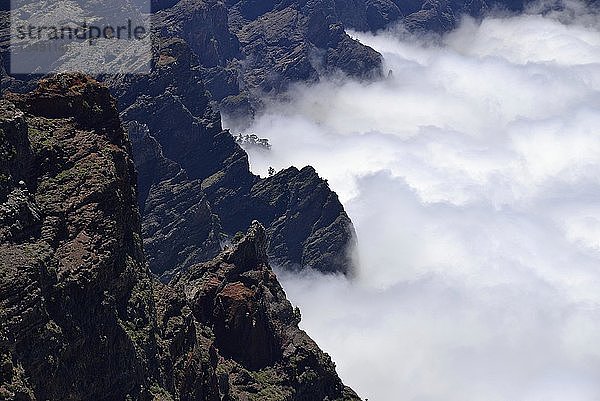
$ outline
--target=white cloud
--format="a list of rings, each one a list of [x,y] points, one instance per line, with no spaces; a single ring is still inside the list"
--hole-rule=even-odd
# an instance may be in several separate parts
[[[352,34],[383,53],[393,77],[380,83],[363,83],[334,79],[311,86],[294,87],[290,103],[272,103],[251,129],[272,141],[272,152],[249,151],[253,171],[266,175],[267,169],[312,164],[339,194],[356,226],[359,239],[360,269],[357,280],[308,274],[302,276],[279,273],[290,299],[303,309],[303,326],[333,358],[344,381],[372,401],[591,401],[600,400],[600,34],[597,16],[588,12],[578,3],[570,3],[563,12],[487,18],[480,25],[467,18],[458,30],[436,41],[414,38],[398,30],[376,35]]]

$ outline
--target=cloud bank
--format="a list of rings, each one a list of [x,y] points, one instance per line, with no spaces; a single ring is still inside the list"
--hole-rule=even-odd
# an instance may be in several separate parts
[[[286,104],[271,104],[251,129],[272,141],[272,152],[249,150],[253,170],[265,176],[268,168],[313,165],[339,194],[357,228],[360,262],[358,277],[352,281],[333,276],[279,274],[290,299],[303,310],[302,327],[332,356],[344,381],[371,401],[600,401],[600,27],[597,16],[578,3],[571,3],[562,11],[506,17],[488,17],[480,23],[466,19],[456,31],[434,41],[408,35],[398,29],[376,35],[352,34],[382,53],[392,76],[382,82],[366,83],[332,79],[315,85],[294,87]]]

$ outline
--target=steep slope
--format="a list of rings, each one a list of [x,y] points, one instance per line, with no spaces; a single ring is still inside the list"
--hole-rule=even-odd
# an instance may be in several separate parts
[[[319,76],[337,71],[358,77],[373,77],[381,74],[381,56],[373,50],[351,39],[345,32],[332,2],[324,1],[300,2],[220,2],[216,0],[181,0],[172,7],[158,12],[153,20],[160,37],[178,37],[184,39],[199,58],[207,86],[213,97],[228,114],[244,116],[259,98],[257,92],[282,92],[292,82],[318,80]]]
[[[135,197],[135,175],[114,103],[107,90],[79,76],[62,76],[54,80],[41,82],[39,90],[29,95],[11,95],[0,103],[0,141],[2,149],[0,200],[0,348],[2,363],[0,372],[1,392],[4,397],[20,399],[123,399],[127,396],[141,397],[151,375],[155,345],[151,339],[153,327],[150,277],[144,264]]]
[[[309,1],[271,0],[265,1],[165,0],[153,2],[156,51],[153,72],[147,76],[122,75],[106,78],[118,100],[124,121],[146,127],[146,134],[132,137],[140,183],[139,203],[142,211],[144,241],[152,270],[167,280],[176,272],[214,257],[226,239],[245,229],[254,218],[260,220],[272,234],[268,252],[274,263],[292,269],[309,267],[324,271],[351,273],[352,267],[348,254],[353,244],[353,228],[339,201],[316,174],[282,174],[296,181],[282,186],[279,177],[262,180],[250,173],[246,154],[222,128],[220,115],[212,109],[215,104],[243,125],[259,106],[262,93],[281,94],[292,82],[317,80],[324,75],[339,72],[357,77],[372,78],[381,74],[381,56],[352,39],[345,32],[346,27],[374,31],[402,19],[409,28],[442,31],[453,28],[459,11],[479,15],[491,6],[502,4],[511,8],[518,7],[518,3],[450,2],[398,2],[391,0],[315,0]],[[292,192],[300,187],[324,189],[303,202],[296,202]],[[4,79],[3,85],[17,91],[28,91],[30,83]],[[314,212],[327,207],[323,214]]]
[[[181,322],[179,311],[188,311],[203,329],[199,342],[212,342],[219,354],[211,356],[215,362],[220,392],[230,395],[228,399],[271,400],[358,400],[356,394],[342,384],[335,372],[334,364],[298,326],[300,319],[299,311],[292,308],[268,263],[266,252],[267,239],[265,229],[257,222],[253,222],[247,233],[215,259],[206,263],[194,266],[186,273],[175,279],[171,286],[175,288],[168,300],[163,299],[159,305],[159,319],[166,330],[173,323]],[[191,357],[184,353],[185,358]]]
[[[128,128],[129,137],[134,145],[134,158],[139,174],[138,178],[140,207],[144,220],[142,224],[142,233],[146,255],[153,272],[168,281],[176,271],[184,270],[193,264],[211,259],[219,253],[224,236],[219,217],[214,213],[202,190],[201,180],[190,180],[185,170],[176,163],[164,157],[160,144],[151,136],[147,127],[136,123],[131,123]]]
[[[139,201],[143,217],[144,240],[152,271],[168,279],[174,272],[187,269],[190,265],[208,260],[217,252],[219,243],[246,229],[253,220],[259,220],[271,233],[268,251],[274,263],[292,269],[311,267],[322,271],[351,273],[352,264],[348,255],[352,248],[354,231],[352,224],[337,197],[313,170],[291,170],[263,180],[250,172],[247,155],[221,125],[220,116],[210,105],[210,98],[201,78],[198,60],[182,39],[175,38],[162,41],[155,69],[149,76],[136,76],[110,82],[114,93],[121,98],[122,119],[135,127],[145,127],[142,134],[131,135],[140,185]]]
[[[479,17],[496,8],[512,11],[523,10],[525,0],[478,0],[474,1],[452,0],[299,0],[231,0],[224,2],[216,0],[170,0],[155,3],[154,23],[158,35],[164,38],[177,37],[184,39],[199,58],[207,88],[225,113],[232,117],[247,118],[252,111],[260,108],[260,98],[264,93],[278,94],[286,90],[291,83],[318,81],[322,76],[338,72],[357,78],[374,78],[382,75],[380,54],[350,38],[345,30],[349,28],[362,31],[378,31],[394,23],[403,23],[409,30],[442,33],[454,28],[463,14]]]
[[[246,154],[222,128],[220,115],[212,110],[214,103],[242,126],[255,111],[260,109],[260,99],[264,93],[279,95],[293,82],[315,81],[325,75],[339,72],[356,77],[371,78],[381,75],[381,57],[371,49],[351,39],[345,32],[346,27],[367,30],[376,30],[401,20],[412,30],[444,31],[453,28],[459,11],[480,15],[491,5],[481,2],[406,2],[361,0],[345,1],[324,0],[302,1],[281,0],[255,1],[180,0],[155,2],[154,22],[157,47],[153,72],[149,76],[121,77],[109,81],[114,94],[119,98],[123,120],[148,127],[142,141],[132,137],[140,178],[140,203],[143,215],[145,243],[152,270],[167,280],[176,272],[213,257],[223,240],[245,229],[252,220],[257,219],[266,226],[271,236],[268,252],[273,262],[290,269],[311,267],[322,271],[352,273],[350,253],[353,245],[353,228],[339,201],[317,174],[301,174],[293,168],[263,181],[250,173]],[[319,189],[313,195],[299,201],[296,192],[301,188]],[[156,165],[170,164],[174,170],[166,173],[156,170]],[[207,229],[199,230],[194,221],[202,221]],[[282,183],[282,177],[293,181]]]
[[[106,88],[81,75],[59,75],[41,81],[37,90],[23,95],[8,94],[0,102],[0,330],[0,399],[33,400],[217,400],[358,400],[357,396],[342,384],[331,361],[298,326],[300,312],[293,310],[268,263],[266,230],[255,221],[248,232],[207,263],[190,266],[187,273],[177,275],[170,285],[162,284],[151,276],[144,258],[136,196],[135,177],[129,142],[120,124],[116,107]],[[167,162],[159,170],[181,175],[177,167]],[[177,182],[185,186],[186,176]],[[140,135],[144,127],[135,127]]]

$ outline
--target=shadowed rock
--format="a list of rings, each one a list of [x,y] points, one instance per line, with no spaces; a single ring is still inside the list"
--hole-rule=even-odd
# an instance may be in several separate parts
[[[229,358],[230,373],[228,382],[222,384],[239,397],[250,391],[256,399],[268,399],[275,389],[279,392],[275,399],[310,400],[359,400],[355,393],[343,385],[335,373],[334,364],[303,331],[298,328],[299,314],[292,308],[267,261],[267,235],[263,226],[255,220],[251,225],[247,233],[212,261],[195,266],[174,281],[173,285],[184,294],[194,316],[212,329],[217,339],[215,345],[223,357]],[[245,371],[261,371],[259,376]]]
[[[219,115],[210,107],[210,99],[194,67],[195,59],[182,40],[169,40],[163,42],[158,60],[166,60],[151,75],[112,83],[124,100],[122,118],[132,126],[145,128],[132,131],[133,148],[139,176],[139,196],[145,245],[152,271],[168,280],[174,272],[185,270],[192,264],[211,259],[219,249],[219,240],[245,230],[254,219],[266,225],[269,235],[268,254],[276,264],[289,269],[313,268],[325,272],[351,273],[352,264],[348,254],[354,244],[352,224],[337,197],[311,167],[303,170],[292,169],[265,180],[251,174],[247,155],[228,132],[222,129]],[[129,95],[142,87],[147,89],[137,98]]]
[[[22,95],[9,94],[0,104],[0,347],[0,398],[17,400],[72,399],[221,401],[226,400],[358,400],[356,394],[342,384],[329,357],[298,327],[299,314],[293,310],[268,263],[266,230],[254,221],[247,233],[213,259],[190,267],[186,274],[178,274],[170,285],[161,284],[149,274],[142,249],[141,228],[137,207],[134,169],[127,137],[115,117],[117,112],[105,88],[87,77],[60,75],[44,80],[37,91]],[[151,165],[185,195],[200,183],[188,180],[177,165],[161,159]],[[160,148],[136,126],[135,139],[146,143],[147,150],[140,162],[160,158]],[[201,198],[186,210],[168,207],[184,216],[204,216]],[[143,182],[149,183],[148,198],[159,202],[161,189],[154,189],[151,174]],[[165,231],[152,240],[164,239],[171,247],[180,244]],[[58,114],[51,104],[67,105]],[[98,118],[98,128],[89,127]],[[175,221],[175,227],[188,227]],[[86,102],[94,112],[89,115]]]
[[[155,344],[150,338],[154,326],[148,312],[151,308],[151,281],[143,261],[135,194],[135,174],[113,101],[107,90],[84,76],[60,76],[40,82],[38,91],[25,95],[9,95],[0,106],[1,145],[8,155],[1,166],[3,202],[0,206],[0,354],[2,365],[0,372],[0,393],[11,399],[85,399],[142,397],[155,370],[147,364],[153,361]]]

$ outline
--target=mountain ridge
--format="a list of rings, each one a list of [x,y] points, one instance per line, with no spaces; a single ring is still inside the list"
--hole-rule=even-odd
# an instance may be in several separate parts
[[[247,231],[212,259],[175,275],[170,284],[159,283],[150,273],[144,255],[136,195],[136,180],[129,141],[120,123],[116,106],[106,87],[82,75],[58,75],[40,81],[38,89],[29,94],[7,94],[1,102],[0,127],[2,150],[0,197],[0,398],[21,400],[64,399],[203,400],[207,401],[283,399],[296,400],[359,400],[354,392],[342,384],[329,357],[299,328],[300,314],[292,308],[268,263],[267,234],[260,222],[252,221]]]
[[[286,170],[265,179],[251,173],[247,154],[235,141],[231,134],[222,128],[220,114],[215,111],[199,70],[200,66],[187,43],[178,37],[161,41],[160,53],[156,57],[157,68],[149,75],[109,82],[113,92],[120,100],[121,117],[125,124],[144,128],[144,135],[132,135],[134,158],[139,175],[140,192],[138,198],[143,218],[143,231],[149,234],[145,239],[152,270],[166,280],[179,270],[184,270],[192,264],[209,260],[218,250],[218,244],[245,230],[253,220],[259,220],[268,229],[270,240],[268,251],[273,263],[292,270],[311,268],[325,272],[338,272],[351,275],[353,271],[351,255],[355,236],[354,229],[337,196],[313,170]],[[186,210],[199,205],[205,211],[198,223],[212,228],[201,235],[188,220],[181,219],[181,204],[169,203],[168,193],[176,194],[190,206]],[[155,222],[160,222],[160,226],[179,230],[177,241],[167,241],[172,235],[156,226]],[[162,207],[157,208],[154,199],[162,193]],[[193,247],[203,247],[207,252],[194,252]],[[194,253],[191,258],[176,255]],[[190,203],[189,199],[199,199],[197,204]],[[291,179],[288,184],[282,178]],[[165,169],[156,166],[171,166]]]

